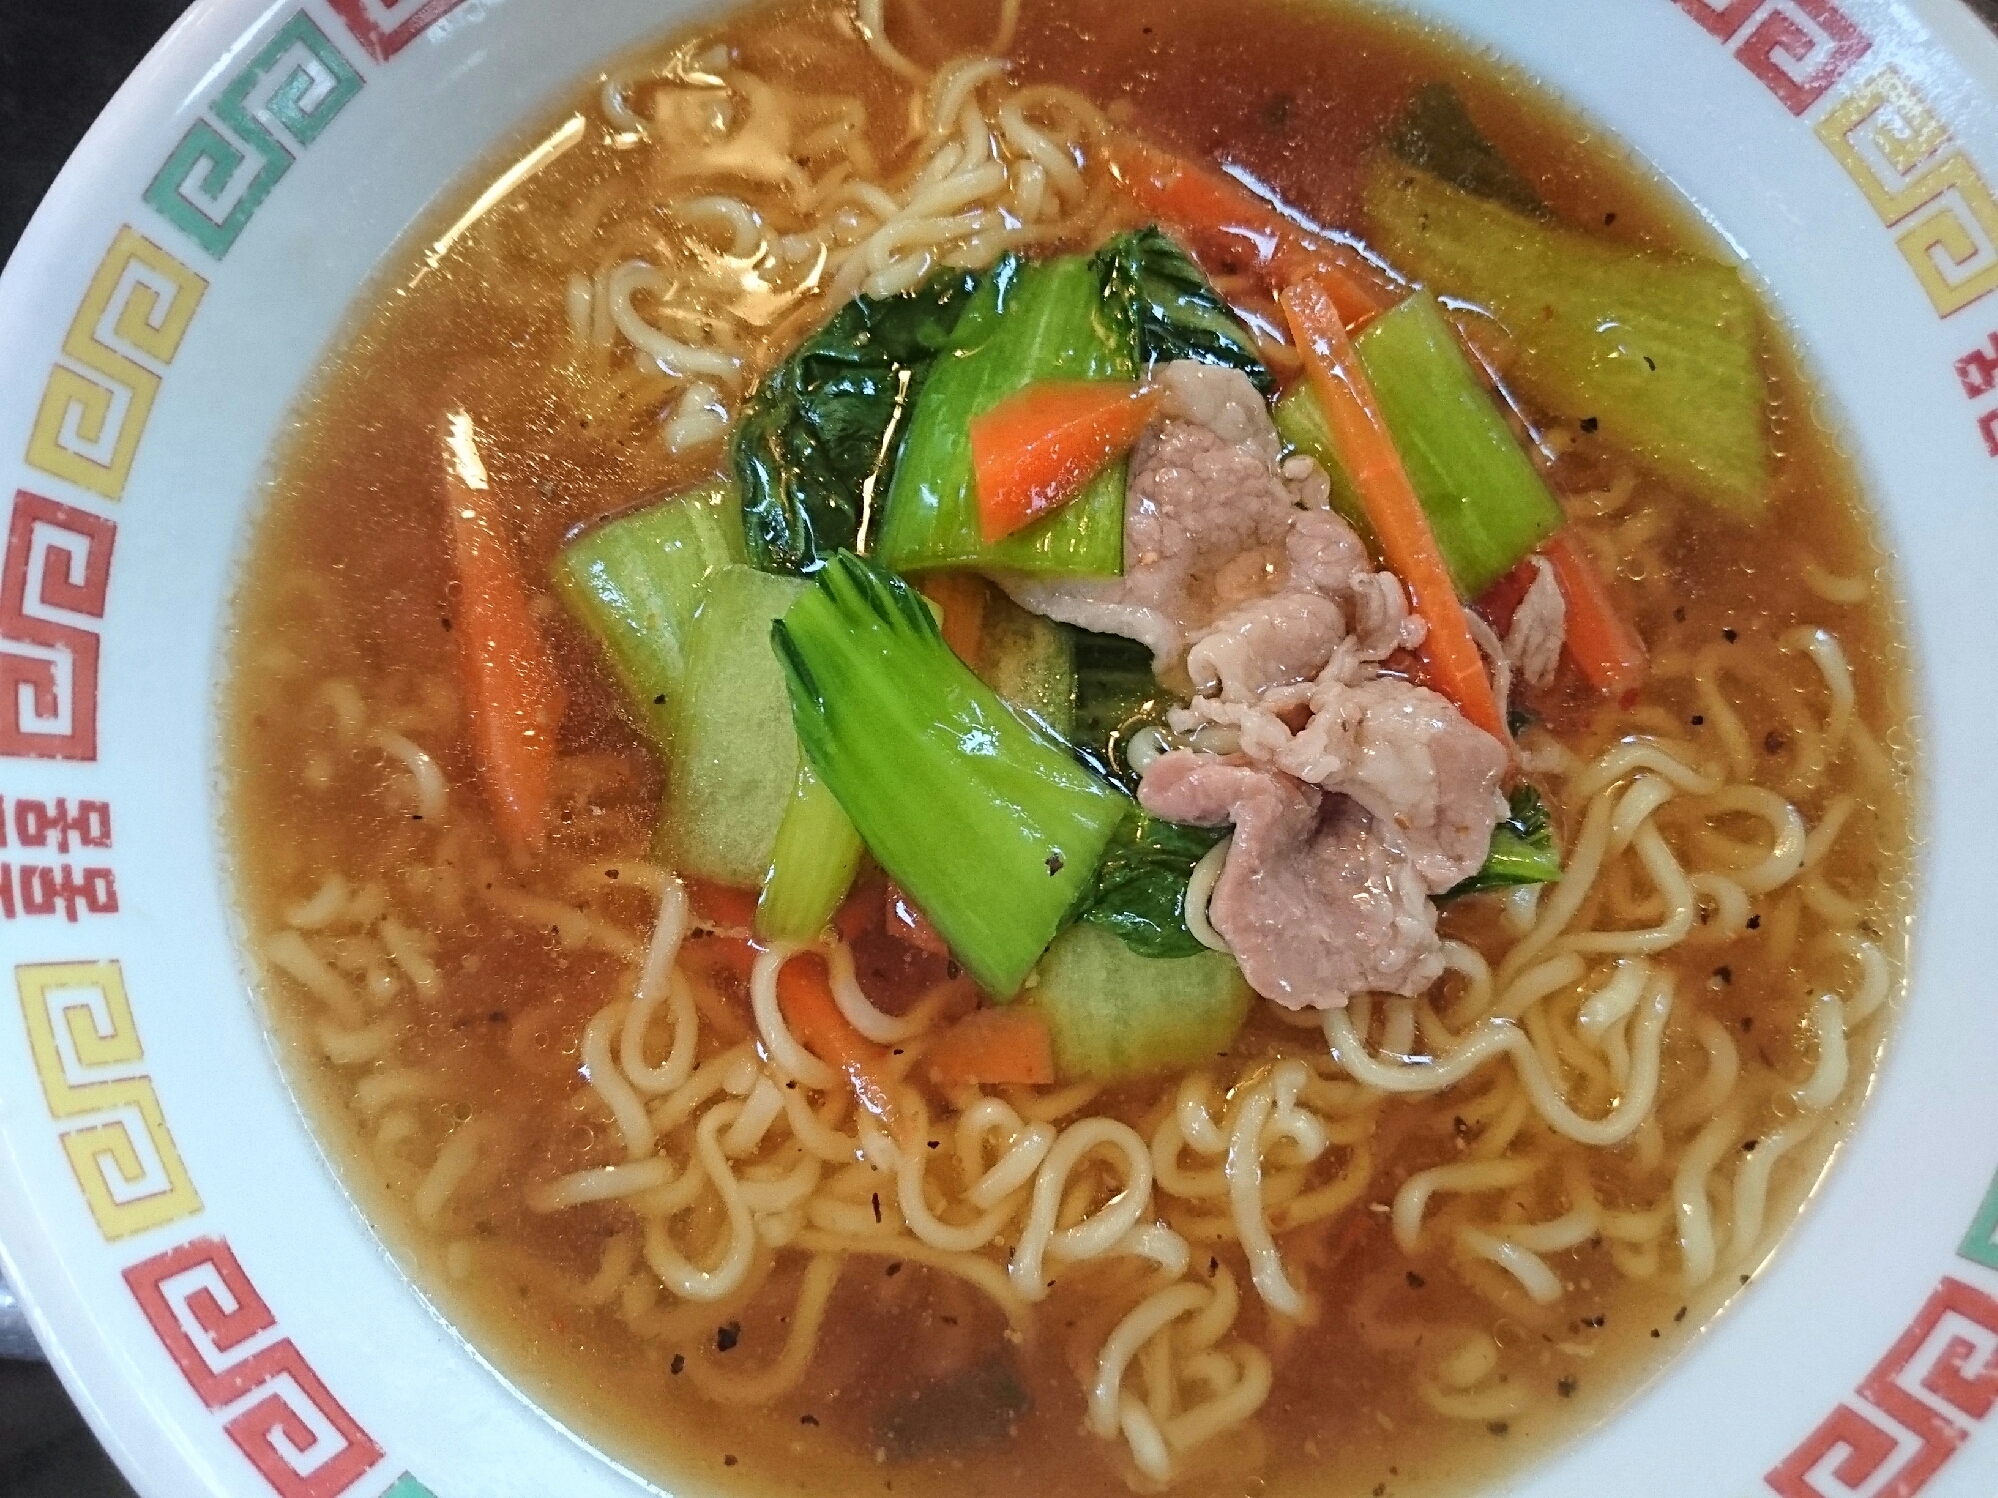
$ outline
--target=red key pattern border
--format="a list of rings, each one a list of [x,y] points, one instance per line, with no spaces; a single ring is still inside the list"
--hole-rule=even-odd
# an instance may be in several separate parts
[[[202,1236],[125,1269],[123,1276],[142,1313],[205,1408],[228,1416],[223,1430],[280,1498],[339,1498],[381,1464],[385,1453],[329,1391],[291,1340],[278,1334],[278,1322],[223,1238]],[[315,1429],[314,1419],[332,1432]]]
[[[0,757],[90,761],[96,760],[100,639],[86,624],[103,619],[107,607],[116,524],[108,519],[23,489],[15,494],[0,571]],[[51,653],[68,661],[69,732],[38,725],[59,723],[63,708],[61,675]],[[35,545],[38,535],[46,542],[38,555]]]
[[[359,43],[376,62],[385,63],[393,58],[439,20],[463,4],[466,0],[329,0],[332,9]]]
[[[1768,1489],[1783,1498],[1915,1498],[1998,1406],[1998,1300],[1962,1280],[1945,1276],[1908,1327],[1847,1400],[1842,1402],[1764,1478]]]

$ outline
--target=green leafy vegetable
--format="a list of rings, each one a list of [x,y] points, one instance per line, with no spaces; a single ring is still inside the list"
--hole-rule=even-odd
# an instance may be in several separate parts
[[[925,602],[899,578],[850,553],[840,553],[770,631],[786,677],[797,737],[814,769],[844,808],[875,858],[931,920],[972,975],[990,994],[1011,996],[1090,886],[1106,846],[1131,804],[1122,792],[1077,761],[1065,743],[1031,717],[1013,711],[949,651]]]
[[[1736,267],[1690,256],[1661,254],[1537,220],[1459,189],[1384,155],[1374,161],[1364,188],[1364,205],[1383,255],[1440,294],[1465,299],[1490,311],[1516,338],[1507,378],[1535,403],[1560,418],[1587,423],[1661,477],[1741,520],[1757,521],[1766,509],[1770,485],[1766,383],[1760,360],[1755,299]]]
[[[1112,463],[1057,512],[989,546],[983,540],[975,489],[969,433],[970,420],[1026,386],[1045,379],[1132,379],[1137,374],[1133,340],[1119,309],[1105,304],[1097,275],[1086,258],[1070,256],[1034,264],[1010,255],[987,274],[958,322],[948,350],[932,370],[916,401],[889,493],[876,553],[896,573],[942,567],[1002,567],[1052,574],[1117,575],[1122,569],[1125,462]]]
[[[1209,1063],[1233,1042],[1249,1012],[1254,995],[1231,956],[1203,950],[1196,955],[1164,959],[1142,956],[1109,932],[1089,924],[1077,924],[1058,937],[1037,969],[1037,979],[1024,998],[1049,1021],[1059,1077],[1112,1081],[1158,1072],[1183,1070]]]
[[[1071,632],[1064,626],[1020,607],[996,587],[990,587],[984,606],[977,673],[982,681],[1015,707],[1034,714],[1054,732],[1067,739],[1073,732],[1076,707],[1077,683]]]
[[[1460,595],[1475,600],[1564,524],[1565,515],[1465,359],[1454,333],[1432,296],[1419,292],[1372,321],[1355,344],[1393,438]],[[1302,383],[1285,398],[1278,424],[1331,473],[1343,473],[1310,384]],[[1324,432],[1326,447],[1314,446]]]
[[[1275,395],[1275,382],[1261,359],[1254,340],[1198,268],[1169,236],[1156,226],[1114,235],[1092,259],[1107,302],[1120,309],[1135,338],[1138,369],[1147,375],[1158,362],[1193,360],[1242,370],[1266,397]]]
[[[1156,681],[1150,648],[1125,637],[1070,628],[1076,677],[1076,698],[1073,738],[1076,748],[1091,765],[1135,794],[1138,776],[1131,770],[1125,754],[1131,737],[1140,728],[1163,721],[1166,711],[1178,701]]]
[[[1546,205],[1527,179],[1498,151],[1478,127],[1458,93],[1446,83],[1432,83],[1421,87],[1385,138],[1388,148],[1400,159],[1464,191],[1499,202],[1522,213],[1541,218],[1549,216]]]
[[[873,509],[884,498],[910,413],[936,357],[947,346],[980,281],[973,272],[947,269],[910,292],[884,298],[856,297],[759,384],[746,406],[733,439],[732,463],[741,492],[750,561],[768,572],[811,573],[839,548],[867,550]]]
[[[1206,950],[1185,925],[1185,899],[1192,868],[1229,830],[1168,822],[1136,809],[1128,815],[1106,849],[1089,902],[1079,912],[1080,919],[1116,933],[1133,952],[1152,958],[1188,957]]]
[[[671,868],[740,888],[758,888],[765,880],[778,834],[796,790],[799,758],[783,673],[770,646],[771,621],[784,614],[807,588],[802,581],[731,564],[709,575],[688,635],[685,685],[674,706],[665,808],[656,837],[658,854]]]
[[[1227,830],[1192,826],[1157,819],[1134,807],[1114,835],[1078,918],[1117,933],[1136,954],[1156,958],[1191,956],[1204,950],[1185,924],[1185,893],[1193,866],[1225,835]],[[1178,700],[1156,681],[1149,647],[1123,637],[1072,629],[1076,675],[1075,748],[1093,767],[1135,795],[1140,781],[1127,758],[1131,736],[1145,727],[1159,724]]]
[[[655,744],[663,750],[670,745],[672,719],[685,677],[688,634],[708,577],[718,567],[745,561],[739,505],[726,486],[691,493],[596,526],[561,549],[554,575],[556,589],[572,613],[597,638]]]
[[[1546,806],[1539,793],[1530,785],[1520,784],[1509,795],[1509,815],[1495,827],[1487,859],[1479,871],[1438,898],[1447,899],[1507,887],[1556,882],[1561,878],[1561,866]]]
[[[794,793],[779,826],[755,915],[755,932],[764,939],[808,942],[816,939],[830,922],[852,884],[863,851],[860,837],[842,808],[806,762],[800,762]]]

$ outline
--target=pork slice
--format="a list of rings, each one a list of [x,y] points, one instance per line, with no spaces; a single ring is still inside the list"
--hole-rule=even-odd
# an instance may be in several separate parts
[[[1503,643],[1504,656],[1528,683],[1541,686],[1554,675],[1565,640],[1565,601],[1552,565],[1542,557],[1531,558],[1537,575],[1515,610]]]
[[[1282,566],[1289,521],[1299,501],[1298,486],[1279,466],[1281,444],[1261,395],[1240,371],[1178,360],[1159,367],[1158,380],[1164,391],[1161,418],[1142,436],[1132,455],[1127,483],[1124,574],[1115,579],[1071,579],[1000,573],[995,579],[1024,608],[1064,622],[1139,640],[1152,649],[1158,671],[1176,674],[1191,634],[1235,603],[1269,590],[1268,581]]]
[[[1378,677],[1355,684],[1326,680],[1313,695],[1311,720],[1274,756],[1277,769],[1355,799],[1383,824],[1383,833],[1398,838],[1431,893],[1444,891],[1476,872],[1487,856],[1492,830],[1507,808],[1499,786],[1508,761],[1504,745],[1472,724],[1441,695],[1398,678]]]
[[[1327,665],[1347,633],[1343,612],[1337,603],[1314,593],[1286,592],[1241,605],[1211,624],[1187,653],[1187,671],[1199,693],[1217,693],[1224,702],[1255,703],[1270,689],[1314,680]]]
[[[1446,890],[1478,870],[1487,854],[1492,830],[1507,809],[1499,788],[1507,751],[1435,692],[1393,677],[1342,678],[1337,654],[1300,704],[1295,690],[1277,688],[1250,702],[1202,697],[1169,715],[1172,728],[1186,735],[1210,726],[1231,730],[1237,753],[1253,764],[1361,803],[1377,821],[1380,835],[1398,842],[1430,894]],[[1300,729],[1289,727],[1302,709],[1310,713]]]
[[[1382,836],[1372,813],[1348,796],[1332,795],[1274,769],[1178,750],[1152,763],[1140,788],[1140,801],[1153,816],[1208,825],[1234,824],[1233,840],[1208,906],[1209,922],[1227,943],[1255,991],[1291,1009],[1340,1007],[1356,992],[1421,993],[1442,974],[1442,960],[1428,888],[1394,838]]]

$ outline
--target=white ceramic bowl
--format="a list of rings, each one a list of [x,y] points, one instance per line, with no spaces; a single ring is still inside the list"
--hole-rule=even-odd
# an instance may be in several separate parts
[[[611,1495],[643,1488],[521,1399],[420,1301],[336,1183],[285,1088],[236,949],[217,830],[217,696],[229,581],[274,435],[367,277],[419,216],[497,143],[609,54],[695,9],[685,0],[202,0],[133,78],[78,151],[0,280],[0,441],[14,454],[0,587],[0,945],[13,996],[0,1004],[0,1253],[52,1358],[114,1456],[148,1497]],[[1883,518],[1911,608],[1923,733],[1921,888],[1910,1000],[1851,1146],[1762,1280],[1613,1421],[1520,1479],[1521,1494],[1940,1498],[1998,1487],[1998,1129],[1990,855],[1998,840],[1998,640],[1998,45],[1952,0],[1409,0],[1545,81],[1675,184],[1746,259],[1789,324]]]

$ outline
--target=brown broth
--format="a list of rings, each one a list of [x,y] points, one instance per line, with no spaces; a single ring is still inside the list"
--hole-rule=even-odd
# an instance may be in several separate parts
[[[652,234],[640,160],[593,134],[490,212],[431,273],[404,272],[365,301],[283,452],[238,601],[236,662],[227,710],[236,879],[250,929],[273,931],[330,869],[397,894],[437,866],[432,829],[395,795],[401,768],[369,744],[343,741],[324,681],[354,682],[377,718],[421,735],[452,784],[458,874],[507,869],[485,819],[455,699],[454,587],[429,470],[444,391],[481,402],[495,475],[533,579],[574,528],[707,476],[656,440],[653,413],[594,390],[567,354],[560,277]],[[421,1172],[368,1141],[381,1107],[355,1106],[353,1075],[321,1060],[310,1001],[273,982],[270,1018],[333,1162],[423,1288],[506,1375],[604,1450],[681,1491],[1081,1495],[1123,1491],[1113,1448],[1081,1430],[1082,1391],[1066,1353],[1104,1314],[1086,1274],[1041,1305],[1037,1344],[1017,1350],[1017,1374],[1032,1402],[990,1446],[910,1455],[916,1435],[882,1424],[884,1400],[963,1397],[970,1426],[1008,1392],[980,1372],[1005,1341],[999,1315],[956,1280],[914,1264],[857,1259],[844,1270],[818,1360],[802,1387],[763,1410],[735,1411],[694,1396],[681,1370],[692,1356],[762,1365],[781,1348],[799,1267],[791,1262],[751,1304],[643,1339],[612,1310],[579,1307],[560,1283],[588,1279],[621,1219],[612,1207],[538,1217],[497,1180],[433,1232],[412,1222],[408,1197]],[[1467,1493],[1598,1420],[1696,1334],[1745,1275],[1693,1295],[1623,1280],[1598,1242],[1561,1260],[1572,1289],[1554,1313],[1500,1317],[1433,1254],[1411,1261],[1389,1236],[1384,1209],[1402,1178],[1460,1153],[1467,1086],[1445,1097],[1387,1108],[1364,1201],[1284,1245],[1325,1307],[1317,1326],[1276,1329],[1246,1293],[1243,1328],[1274,1351],[1277,1387],[1252,1432],[1221,1439],[1178,1492],[1440,1495]],[[1418,84],[1444,78],[1562,217],[1649,245],[1699,246],[1688,217],[1608,145],[1516,77],[1435,37],[1359,12],[1271,0],[1027,0],[1015,53],[1026,76],[1081,88],[1127,126],[1192,153],[1227,157],[1325,224],[1354,226],[1358,159]],[[1878,548],[1836,442],[1811,419],[1807,383],[1778,368],[1780,475],[1771,517],[1749,546],[1742,531],[1647,483],[1629,514],[1654,528],[1623,550],[1621,591],[1656,659],[1669,665],[1720,641],[1783,686],[1741,709],[1755,751],[1781,767],[1812,678],[1772,642],[1801,623],[1835,628],[1854,667],[1861,716],[1904,763],[1910,753],[1900,640]],[[621,963],[467,902],[428,932],[442,992],[411,1010],[399,1054],[445,1080],[406,1103],[426,1140],[475,1115],[501,1115],[515,1133],[509,1180],[541,1180],[598,1159],[610,1125],[573,1105],[581,1029],[628,978]],[[548,597],[543,618],[571,694],[561,747],[572,760],[546,867],[586,868],[645,856],[660,773],[591,642]],[[1491,1422],[1440,1420],[1413,1395],[1410,1354],[1368,1351],[1352,1315],[1362,1298],[1388,1319],[1495,1326],[1533,1400],[1524,1415]],[[1772,930],[1674,957],[1701,1006],[1773,1068],[1804,1071],[1802,952]],[[1827,877],[1857,900],[1895,963],[1908,900],[1907,806],[1888,796],[1858,810]],[[1655,679],[1632,712],[1598,705],[1569,683],[1533,703],[1561,738],[1593,744],[1666,725],[1715,746],[1690,676]],[[778,17],[832,45],[825,6],[810,1],[720,24],[774,74],[806,75],[820,56],[771,42]],[[905,48],[928,61],[984,44],[986,7],[939,3]],[[1834,606],[1801,580],[1809,559],[1834,573],[1876,579],[1874,602]],[[1583,490],[1613,474],[1613,457],[1576,433],[1560,486]],[[1466,941],[1502,943],[1494,908],[1471,901],[1445,923]],[[1681,1032],[1667,1048],[1667,1097],[1700,1076],[1700,1048]],[[1788,1172],[1782,1193],[1792,1210],[1828,1156],[1833,1130]],[[1517,1192],[1525,1221],[1559,1214],[1559,1185],[1545,1180]],[[849,42],[856,87],[886,102],[897,86]],[[1235,1047],[1251,1059],[1296,1034],[1258,1019]],[[1171,1092],[1141,1085],[1105,1107],[1138,1118]],[[591,201],[621,205],[605,226],[578,219]],[[1624,1162],[1630,1190],[1630,1205],[1657,1183]],[[649,911],[638,894],[620,908],[639,931]],[[1865,1089],[1856,1082],[1840,1102],[1841,1126]],[[1814,824],[1831,793],[1799,802]]]

